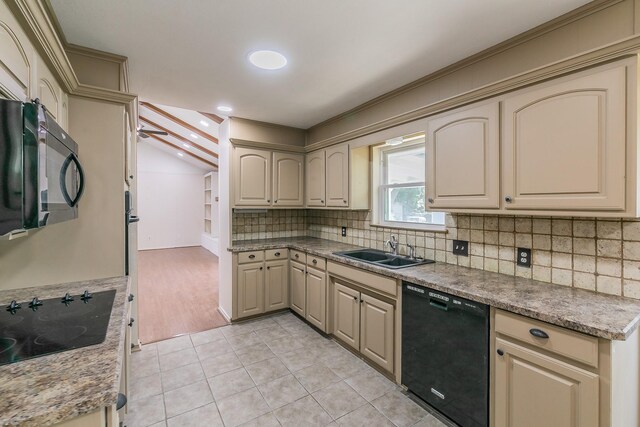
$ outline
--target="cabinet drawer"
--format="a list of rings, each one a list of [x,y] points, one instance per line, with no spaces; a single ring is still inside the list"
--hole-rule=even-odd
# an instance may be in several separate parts
[[[264,259],[264,252],[262,251],[251,251],[249,252],[242,252],[238,253],[238,263],[241,264],[263,261]]]
[[[306,253],[300,251],[294,250],[290,250],[290,257],[291,259],[302,263],[306,263]]]
[[[326,260],[323,258],[312,255],[307,255],[307,265],[318,269],[324,271],[326,267]]]
[[[328,270],[331,275],[336,275],[352,281],[358,284],[382,293],[390,295],[395,297],[397,294],[397,284],[396,280],[359,269],[330,261],[328,264]]]
[[[496,310],[495,321],[495,331],[500,334],[512,337],[528,344],[597,368],[598,364],[598,339],[594,337],[552,325],[500,310]],[[548,338],[536,336],[547,334]]]
[[[274,249],[272,250],[266,250],[265,253],[265,258],[267,261],[271,260],[286,259],[288,256],[288,249]]]

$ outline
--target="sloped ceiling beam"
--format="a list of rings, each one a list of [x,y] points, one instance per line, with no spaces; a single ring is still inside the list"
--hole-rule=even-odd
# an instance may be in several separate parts
[[[215,115],[215,114],[203,112],[200,112],[198,113],[206,117],[219,124],[223,122],[225,120],[219,116]]]
[[[140,115],[139,120],[157,129],[165,132],[169,135],[213,157],[218,158],[218,154],[178,134]]]
[[[218,139],[211,135],[199,129],[184,121],[164,110],[150,103],[141,101],[140,104],[146,108],[167,119],[195,134],[214,143],[218,144]]]
[[[219,169],[217,165],[209,161],[190,152],[185,150],[182,148],[164,139],[152,134],[149,134],[150,137],[164,144],[176,149],[180,152],[188,155],[194,158],[215,168],[215,169]]]

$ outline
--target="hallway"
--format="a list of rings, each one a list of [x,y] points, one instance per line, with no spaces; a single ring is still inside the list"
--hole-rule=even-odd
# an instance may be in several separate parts
[[[144,345],[177,336],[211,329],[228,324],[217,310],[218,302],[218,258],[202,247],[187,247],[167,249],[139,251],[138,255],[139,269],[138,279],[139,295],[139,322],[140,340]]]

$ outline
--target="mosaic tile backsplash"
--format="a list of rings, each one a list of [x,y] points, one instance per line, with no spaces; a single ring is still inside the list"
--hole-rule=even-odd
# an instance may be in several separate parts
[[[447,233],[439,233],[371,226],[371,213],[366,211],[302,210],[281,210],[257,214],[233,213],[233,240],[258,238],[291,237],[305,235],[385,250],[384,243],[392,235],[396,235],[400,243],[399,253],[407,254],[407,243],[414,245],[418,255],[442,262],[529,278],[541,281],[640,299],[640,222],[636,220],[581,218],[555,218],[448,214],[446,219]],[[516,266],[515,259],[517,247],[532,248],[532,264],[530,268]],[[453,239],[469,240],[469,257],[457,256],[451,253]],[[341,226],[347,226],[347,237],[341,237]]]

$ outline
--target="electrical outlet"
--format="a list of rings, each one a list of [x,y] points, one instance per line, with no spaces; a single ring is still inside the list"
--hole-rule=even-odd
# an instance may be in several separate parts
[[[463,256],[468,256],[468,247],[469,243],[468,241],[458,240],[453,240],[453,248],[452,250],[453,254]]]
[[[517,264],[518,266],[531,268],[531,249],[525,248],[517,248],[516,256]]]
[[[344,225],[341,229],[341,233],[342,237],[346,237],[347,233],[347,229]]]

